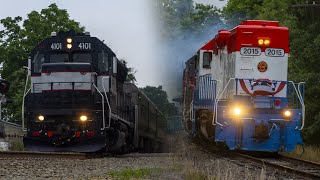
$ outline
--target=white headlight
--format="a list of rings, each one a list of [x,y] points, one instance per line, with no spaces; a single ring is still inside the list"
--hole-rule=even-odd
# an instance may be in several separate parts
[[[39,115],[38,118],[39,121],[43,121],[45,119],[43,115]]]
[[[283,114],[285,118],[287,118],[291,117],[292,113],[288,110],[286,110],[286,112],[285,110]]]
[[[234,115],[238,115],[237,116],[241,114],[241,109],[237,107],[238,108],[234,108],[233,111]]]
[[[81,116],[80,117],[81,122],[82,121],[86,121],[87,120],[87,116],[83,115]]]

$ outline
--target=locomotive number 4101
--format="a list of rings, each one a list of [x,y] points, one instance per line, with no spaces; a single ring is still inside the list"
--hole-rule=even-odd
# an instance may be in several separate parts
[[[91,43],[87,43],[81,42],[78,44],[78,48],[84,50],[91,50]],[[62,47],[62,43],[52,43],[51,45],[51,49],[54,50],[61,50],[63,46]]]

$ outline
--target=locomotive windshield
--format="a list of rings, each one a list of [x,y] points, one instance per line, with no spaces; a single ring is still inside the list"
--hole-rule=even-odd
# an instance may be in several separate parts
[[[81,62],[88,63],[92,63],[92,54],[76,53],[74,54],[73,55],[73,59],[72,57],[73,62]]]
[[[50,63],[56,63],[65,62],[69,62],[69,55],[67,54],[51,54],[50,57]]]
[[[50,57],[50,63],[54,63],[67,62],[77,62],[92,63],[92,55],[88,53],[75,53],[71,55],[71,59],[69,54],[51,54]]]

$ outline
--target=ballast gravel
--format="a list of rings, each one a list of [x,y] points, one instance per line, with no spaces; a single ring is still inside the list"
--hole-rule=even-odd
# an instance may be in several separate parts
[[[188,179],[205,179],[204,177],[211,179],[226,179],[230,180],[249,179],[295,179],[286,175],[278,176],[279,172],[273,171],[267,168],[262,168],[244,161],[235,160],[215,154],[209,153],[205,148],[193,143],[185,132],[179,133],[168,135],[168,151],[177,155],[173,156],[157,156],[145,157],[141,156],[109,157],[81,160],[57,159],[0,159],[0,179],[15,179],[19,180],[30,179],[80,179],[116,179],[120,177],[112,176],[111,172],[123,172],[128,169],[151,169],[151,173],[147,174],[147,176],[135,177],[132,179],[173,179],[177,180]]]

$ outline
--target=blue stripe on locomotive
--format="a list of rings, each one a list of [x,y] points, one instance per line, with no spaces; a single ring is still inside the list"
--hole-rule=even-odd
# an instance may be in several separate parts
[[[224,126],[216,125],[215,128],[215,136],[214,138],[216,142],[223,142],[232,150],[264,151],[267,152],[277,152],[281,151],[290,152],[295,148],[297,144],[303,144],[299,129],[301,125],[300,118],[301,120],[301,108],[293,96],[287,96],[291,98],[259,97],[234,96],[234,100],[241,100],[241,104],[252,104],[254,105],[247,108],[251,110],[250,115],[245,119],[235,119],[227,116],[226,112],[230,111],[230,107],[224,102],[219,102],[217,110],[217,120]],[[211,75],[198,76],[197,85],[194,95],[194,110],[199,109],[205,109],[210,110],[213,114],[214,110],[217,82],[211,79]],[[265,126],[268,131],[268,136],[265,138],[259,138],[255,137],[256,128]],[[282,113],[284,109],[292,111],[292,115],[290,120],[283,120]],[[275,98],[281,101],[280,106],[273,108],[269,108],[274,104]],[[193,119],[193,133],[196,133],[196,124]],[[288,101],[293,102],[296,106],[289,105]],[[287,88],[288,95],[293,92],[289,92],[290,88]],[[293,107],[295,108],[286,109],[289,107]]]
[[[216,81],[212,80],[211,75],[206,75],[198,77],[197,81],[196,85],[197,84],[194,94],[194,102],[193,102],[195,110],[196,109],[210,109],[212,112],[214,108],[214,101],[216,93]]]

